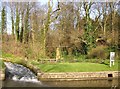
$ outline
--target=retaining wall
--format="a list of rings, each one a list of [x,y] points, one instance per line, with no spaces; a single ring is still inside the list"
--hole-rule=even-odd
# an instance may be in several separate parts
[[[38,78],[39,79],[45,81],[50,81],[48,80],[52,81],[56,80],[54,81],[59,80],[82,80],[95,79],[99,79],[114,78],[118,78],[118,75],[120,78],[120,70],[119,72],[117,71],[103,71],[105,72],[101,71],[103,72],[73,72],[59,73],[39,73],[37,74]]]
[[[0,80],[4,80],[5,78],[5,74],[1,69],[0,71]]]

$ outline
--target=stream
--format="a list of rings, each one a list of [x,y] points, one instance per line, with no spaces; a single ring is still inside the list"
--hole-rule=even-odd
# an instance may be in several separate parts
[[[5,72],[6,74],[6,79],[4,81],[0,81],[0,87],[117,87],[118,85],[118,79],[115,79],[115,78],[111,80],[106,79],[90,80],[73,81],[46,81],[48,82],[42,81],[38,81],[36,75],[31,71],[27,68],[22,65],[10,63],[11,62],[5,62],[6,68]]]

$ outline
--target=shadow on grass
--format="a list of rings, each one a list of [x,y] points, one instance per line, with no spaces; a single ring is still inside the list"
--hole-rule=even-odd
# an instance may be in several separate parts
[[[108,63],[103,62],[99,64],[110,65]]]
[[[44,72],[48,72],[55,69],[54,67],[48,69]]]

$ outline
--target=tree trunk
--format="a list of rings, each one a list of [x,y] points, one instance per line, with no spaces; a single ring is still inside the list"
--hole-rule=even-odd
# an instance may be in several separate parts
[[[20,41],[22,44],[23,40],[23,33],[24,29],[23,31],[23,25],[21,28],[20,37]]]
[[[13,16],[11,16],[12,24],[12,34],[13,40],[15,36],[14,33],[14,21]]]
[[[26,14],[25,19],[25,23],[24,27],[25,25],[24,29],[25,27],[24,32],[24,43],[28,43],[29,39],[29,12],[30,8],[29,10],[29,4],[28,4]]]
[[[18,6],[16,9],[16,26],[15,24],[16,29],[15,27],[16,33],[16,41],[19,41],[19,19],[20,19],[18,11]]]
[[[47,17],[47,21],[44,27],[44,32],[43,43],[44,41],[43,45],[44,57],[46,56],[46,36],[49,29],[49,26],[51,22],[50,18],[51,20],[50,15],[51,11],[52,13],[52,6],[50,5],[50,1],[48,1],[48,10]]]
[[[22,12],[22,17],[21,22],[22,22],[20,35],[20,41],[22,44],[23,40],[24,28],[23,20],[24,22],[23,17],[24,12]]]
[[[106,36],[106,22],[104,22],[103,31],[104,36]]]

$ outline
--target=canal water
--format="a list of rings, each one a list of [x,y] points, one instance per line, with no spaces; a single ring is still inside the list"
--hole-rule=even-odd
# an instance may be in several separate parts
[[[43,81],[39,82],[31,82],[17,81],[12,80],[8,79],[9,80],[1,81],[0,82],[2,83],[2,87],[115,87],[113,86],[117,87],[118,85],[118,79],[114,79],[110,80],[106,79],[102,80],[104,79],[98,80],[86,80],[82,81],[84,80],[78,81],[56,81],[42,82]]]
[[[118,79],[105,79],[89,80],[85,80],[83,81],[84,80],[76,81],[46,81],[48,82],[43,81],[39,81],[37,80],[37,76],[31,71],[29,71],[31,70],[27,68],[22,65],[8,62],[5,62],[6,67],[5,71],[6,79],[4,81],[0,81],[0,87],[117,87],[118,85]]]

